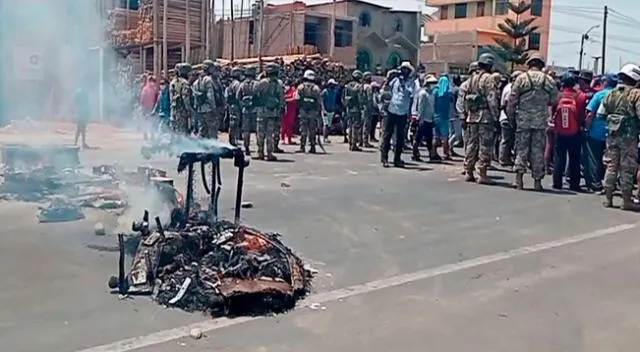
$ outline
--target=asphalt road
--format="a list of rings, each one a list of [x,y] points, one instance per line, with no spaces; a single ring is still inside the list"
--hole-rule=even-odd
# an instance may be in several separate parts
[[[289,314],[255,319],[212,320],[202,315],[161,308],[146,298],[120,300],[107,292],[106,281],[117,269],[117,254],[88,248],[92,245],[114,246],[115,237],[94,237],[93,226],[99,220],[113,230],[118,221],[104,212],[88,211],[86,220],[52,225],[36,224],[36,204],[0,202],[0,278],[0,343],[2,351],[110,352],[237,351],[281,352],[360,351],[529,351],[636,351],[640,343],[640,283],[636,280],[640,258],[639,215],[601,207],[598,196],[555,192],[519,192],[504,186],[511,181],[511,174],[494,173],[503,186],[480,186],[463,182],[456,166],[418,164],[404,170],[379,168],[377,153],[349,153],[343,144],[326,146],[331,155],[284,154],[286,161],[275,163],[253,162],[247,172],[245,199],[254,203],[254,209],[243,210],[243,221],[261,229],[281,232],[286,242],[319,270],[312,295]],[[135,141],[110,141],[100,150],[82,152],[83,162],[89,165],[116,161],[132,168],[141,162]],[[221,214],[231,217],[234,179],[231,167],[225,169]],[[173,170],[176,161],[157,157],[149,164]],[[206,336],[198,341],[188,337],[191,326],[203,329]]]

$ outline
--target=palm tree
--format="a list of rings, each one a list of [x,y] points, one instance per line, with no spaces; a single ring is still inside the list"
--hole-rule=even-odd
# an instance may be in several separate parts
[[[525,13],[530,10],[531,4],[522,0],[518,3],[506,2],[507,10],[515,14],[515,19],[510,18],[506,18],[503,23],[498,23],[498,29],[509,37],[508,39],[502,38],[493,38],[497,45],[492,45],[491,48],[496,54],[499,57],[505,61],[511,63],[511,70],[513,71],[515,64],[520,65],[525,64],[529,56],[529,50],[527,46],[527,39],[531,33],[537,30],[538,26],[532,25],[536,17],[526,18],[522,18]]]

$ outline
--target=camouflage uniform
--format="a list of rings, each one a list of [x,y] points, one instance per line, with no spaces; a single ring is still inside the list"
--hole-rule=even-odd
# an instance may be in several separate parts
[[[241,72],[239,68],[234,67],[231,71],[232,80],[228,87],[225,90],[225,96],[229,117],[229,143],[236,146],[236,141],[241,134],[240,128],[241,120],[241,109],[237,95],[240,85]]]
[[[243,81],[239,85],[236,95],[237,100],[240,104],[242,108],[242,128],[243,142],[246,155],[250,155],[250,137],[252,128],[256,127],[257,112],[256,91],[257,83],[255,76],[256,70],[254,66],[247,66],[243,72],[245,77]]]
[[[319,86],[309,79],[297,87],[296,97],[298,101],[300,129],[301,131],[300,148],[302,152],[304,152],[307,139],[308,139],[310,147],[309,153],[314,153],[316,152],[315,148],[317,137],[321,107],[320,103],[321,93]]]
[[[462,129],[463,147],[465,151],[465,155],[469,154],[466,149],[468,144],[466,139],[467,135],[466,122],[468,114],[465,103],[466,97],[469,90],[469,86],[471,79],[475,74],[478,68],[477,66],[477,62],[470,63],[469,69],[470,77],[462,83],[458,89],[456,103],[455,107],[457,115],[461,122],[464,127]],[[466,156],[463,160],[463,174],[466,174],[467,166],[467,160]]]
[[[537,68],[532,68],[518,76],[512,84],[506,111],[508,116],[515,119],[516,130],[515,135],[515,143],[516,157],[514,169],[516,173],[516,188],[522,188],[522,175],[526,172],[528,164],[530,164],[532,176],[535,182],[535,188],[541,189],[540,181],[545,175],[544,151],[546,140],[546,131],[549,114],[549,107],[555,103],[558,93],[555,83],[550,77]]]
[[[279,115],[275,122],[273,139],[274,147],[274,152],[277,153],[284,153],[284,150],[283,150],[279,148],[280,136],[280,132],[282,125],[283,111],[281,110]],[[278,82],[283,89],[284,92],[284,84],[282,80],[278,79]],[[283,107],[284,109],[284,104]]]
[[[373,90],[371,84],[371,72],[365,72],[363,75],[363,82],[364,80],[363,89],[363,102],[364,106],[363,111],[363,143],[360,144],[360,146],[368,147],[372,147],[369,141],[370,132],[373,121]]]
[[[465,139],[465,161],[467,180],[470,181],[476,180],[473,175],[474,167],[480,176],[479,182],[484,183],[490,182],[486,176],[487,168],[490,167],[492,159],[493,145],[494,124],[498,117],[499,111],[499,98],[498,89],[491,74],[486,72],[482,72],[470,77],[468,85],[468,89],[459,89],[464,92],[463,111],[467,114],[466,119],[467,127]]]
[[[170,91],[171,115],[175,120],[175,125],[176,131],[183,134],[189,134],[189,123],[195,114],[192,104],[192,90],[186,78],[188,76],[192,69],[191,65],[183,63],[176,65],[175,69],[177,73],[175,78],[171,81],[169,89]]]
[[[620,82],[603,100],[597,114],[606,116],[608,134],[606,139],[607,147],[604,158],[606,168],[604,183],[607,199],[604,206],[612,206],[613,192],[619,179],[623,200],[622,209],[636,210],[630,195],[633,189],[633,177],[637,170],[638,164],[638,138],[640,119],[640,90]]]
[[[346,110],[346,116],[349,129],[349,135],[350,151],[360,151],[359,144],[362,144],[362,111],[364,99],[363,89],[360,80],[362,77],[362,73],[357,70],[353,72],[353,80],[344,87],[342,97],[342,103]]]
[[[278,159],[273,155],[275,144],[274,134],[279,133],[275,130],[278,122],[281,116],[281,111],[284,105],[284,94],[283,87],[277,78],[279,67],[277,64],[270,63],[266,69],[268,77],[261,79],[257,84],[256,90],[258,106],[257,126],[258,153],[257,158],[272,161]],[[266,157],[264,152],[265,142],[266,140]]]
[[[203,67],[204,75],[194,82],[193,89],[196,95],[196,110],[198,114],[198,121],[200,124],[200,136],[207,138],[217,139],[217,135],[223,118],[224,110],[224,90],[218,77],[216,72],[219,71],[219,67],[212,60],[204,60]]]

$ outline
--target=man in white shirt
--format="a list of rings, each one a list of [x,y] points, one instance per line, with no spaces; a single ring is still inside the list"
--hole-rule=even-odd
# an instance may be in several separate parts
[[[499,149],[499,162],[502,166],[507,167],[514,165],[513,158],[513,151],[515,140],[515,120],[508,118],[505,112],[505,110],[508,98],[511,92],[512,82],[522,73],[519,71],[515,71],[510,75],[510,80],[503,90],[501,97],[501,110],[499,120],[501,127],[501,139]]]

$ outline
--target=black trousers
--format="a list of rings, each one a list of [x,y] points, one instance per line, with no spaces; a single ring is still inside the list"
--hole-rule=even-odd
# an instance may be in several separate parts
[[[390,149],[390,144],[392,135],[395,135],[394,152],[394,161],[398,161],[401,160],[401,156],[403,151],[406,133],[405,129],[407,121],[407,115],[399,115],[388,113],[388,116],[385,121],[383,138],[380,147],[381,155],[381,159],[387,160]]]
[[[554,157],[553,180],[553,188],[562,188],[563,180],[563,174],[566,167],[568,172],[567,176],[569,177],[570,188],[575,189],[579,188],[580,180],[581,145],[581,135],[579,134],[568,136],[556,134],[554,144]],[[568,158],[568,169],[567,166],[567,156]]]
[[[426,141],[426,144],[430,155],[432,150],[433,144],[433,133],[434,125],[432,122],[424,121],[418,121],[417,128],[414,137],[412,146],[414,156],[419,155],[419,148],[422,141]]]

